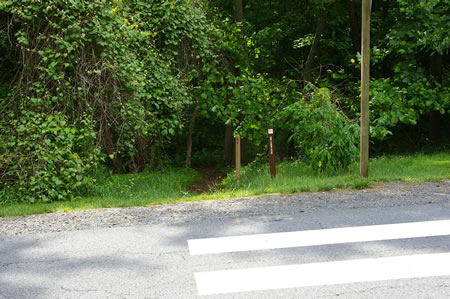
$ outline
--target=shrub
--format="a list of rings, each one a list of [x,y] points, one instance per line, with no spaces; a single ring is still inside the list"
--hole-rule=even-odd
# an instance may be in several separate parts
[[[315,169],[320,170],[336,170],[349,167],[351,163],[357,159],[359,152],[357,147],[359,132],[359,126],[355,123],[350,122],[337,108],[332,101],[330,91],[326,88],[314,89],[309,95],[309,98],[302,97],[296,102],[287,106],[281,111],[277,117],[277,122],[280,126],[279,130],[289,130],[291,133],[289,140],[293,140],[298,149],[300,157],[308,163]]]
[[[4,189],[0,191],[0,203],[11,201],[26,201],[30,202],[41,201],[45,202],[57,200],[69,199],[78,193],[81,187],[91,184],[94,179],[89,175],[95,167],[100,156],[98,150],[95,146],[95,134],[84,120],[70,126],[59,112],[52,115],[42,114],[35,114],[28,111],[23,111],[18,119],[7,120],[3,118],[0,124],[0,129],[5,133],[0,136],[0,174]]]
[[[188,74],[197,70],[191,85],[197,84],[202,74],[202,66],[212,54],[208,55],[210,25],[197,3],[182,0],[148,1],[139,0],[125,1],[81,0],[77,1],[57,0],[40,1],[30,0],[0,1],[0,70],[10,70],[0,74],[0,111],[3,117],[0,121],[0,201],[47,201],[68,199],[93,180],[91,173],[96,168],[102,152],[115,172],[141,171],[145,168],[170,140],[184,128],[183,113],[192,101],[191,86],[186,83]]]

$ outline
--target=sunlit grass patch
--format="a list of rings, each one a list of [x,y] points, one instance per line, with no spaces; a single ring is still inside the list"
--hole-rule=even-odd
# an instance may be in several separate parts
[[[249,167],[245,167],[240,181],[236,181],[231,173],[224,181],[222,187],[226,190],[238,190],[245,189],[250,194],[254,195],[268,193],[288,193],[318,191],[327,191],[335,189],[348,188],[354,188],[358,189],[368,186],[368,180],[360,178],[358,174],[353,169],[339,173],[319,173],[303,163],[296,161],[294,162],[286,162],[280,163],[277,167],[277,174],[275,178],[270,177],[269,167],[265,165]]]
[[[73,210],[81,210],[101,208],[120,207],[143,206],[155,205],[179,201],[190,194],[186,190],[188,185],[198,178],[198,173],[191,169],[171,169],[161,172],[152,172],[132,174],[122,174],[114,175],[100,183],[89,191],[87,195],[83,196],[71,201],[66,201],[47,203],[41,203],[29,204],[23,203],[0,206],[0,216],[8,216],[45,213],[54,212],[65,212]]]
[[[399,181],[430,181],[450,178],[450,153],[438,153],[432,155],[418,154],[407,156],[387,156],[378,158],[371,160],[369,172],[370,179],[376,181],[390,181],[394,180]]]
[[[161,172],[150,172],[134,174],[114,175],[107,179],[100,182],[84,196],[72,201],[30,204],[23,203],[0,206],[0,216],[10,216],[102,208],[160,205],[170,203],[206,200],[222,200],[276,193],[289,193],[323,191],[329,191],[339,189],[363,189],[379,182],[390,181],[415,182],[450,179],[450,152],[429,155],[421,154],[406,156],[385,156],[371,159],[369,165],[369,179],[361,178],[359,174],[359,166],[356,162],[349,170],[333,173],[321,173],[312,169],[304,163],[297,161],[285,161],[277,165],[277,177],[271,178],[268,165],[254,165],[243,167],[240,181],[236,180],[234,171],[230,171],[220,186],[212,193],[197,194],[188,191],[188,186],[200,177],[193,169],[171,169]]]

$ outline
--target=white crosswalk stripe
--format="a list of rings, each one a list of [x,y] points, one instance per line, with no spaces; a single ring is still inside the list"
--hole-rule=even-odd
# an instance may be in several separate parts
[[[270,249],[312,246],[331,244],[350,243],[387,240],[436,236],[450,235],[450,220],[443,220],[439,221],[431,221],[368,226],[340,228],[317,230],[290,232],[263,234],[203,239],[188,240],[188,244],[191,255],[211,254],[220,253],[248,251]]]
[[[450,275],[450,252],[414,255],[361,259],[305,264],[264,267],[201,272],[194,273],[199,295],[221,294],[250,291],[350,283],[412,278],[418,278]],[[188,244],[191,255],[199,255],[286,248],[375,241],[450,235],[450,220],[431,221],[341,228],[293,232],[276,233],[188,240]]]
[[[416,278],[446,275],[450,275],[450,253],[443,253],[439,254],[431,254],[393,257],[344,261],[270,267],[195,273],[199,295],[227,293],[260,290],[326,285],[359,282],[387,280],[409,278]]]

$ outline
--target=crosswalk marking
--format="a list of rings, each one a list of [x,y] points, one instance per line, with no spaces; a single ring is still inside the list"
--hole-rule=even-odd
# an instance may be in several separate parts
[[[450,220],[440,220],[436,221],[431,221],[365,226],[303,231],[251,235],[213,238],[188,240],[190,255],[215,254],[220,253],[250,251],[257,250],[286,248],[323,245],[387,240],[413,238],[450,235]]]
[[[194,273],[199,295],[208,295],[260,290],[326,285],[387,280],[450,275],[450,253],[431,254],[378,258],[318,263],[257,268]]]

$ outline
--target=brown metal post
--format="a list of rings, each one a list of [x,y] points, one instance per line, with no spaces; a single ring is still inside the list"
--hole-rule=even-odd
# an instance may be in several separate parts
[[[274,138],[273,129],[268,129],[269,147],[269,153],[270,171],[271,177],[274,178],[276,177],[275,157]]]

